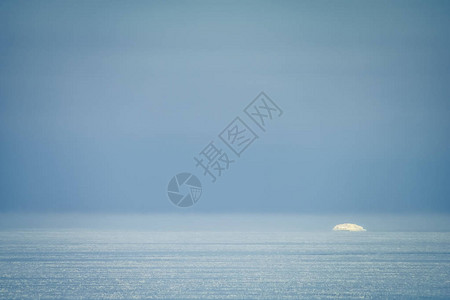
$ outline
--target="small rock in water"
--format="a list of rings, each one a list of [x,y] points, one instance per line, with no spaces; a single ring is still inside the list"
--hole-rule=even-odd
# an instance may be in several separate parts
[[[355,224],[347,223],[343,223],[345,224],[340,224],[336,225],[333,229],[335,231],[367,231],[363,227]]]

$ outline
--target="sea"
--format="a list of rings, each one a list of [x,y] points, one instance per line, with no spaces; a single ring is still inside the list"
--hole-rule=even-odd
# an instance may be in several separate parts
[[[184,230],[113,229],[65,228],[3,228],[0,232],[0,299],[450,299],[450,232],[334,232],[330,230],[322,231],[238,231]]]

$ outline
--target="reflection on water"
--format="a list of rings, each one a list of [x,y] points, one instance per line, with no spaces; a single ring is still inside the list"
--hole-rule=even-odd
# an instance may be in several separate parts
[[[184,299],[191,298],[267,299],[356,298],[415,298],[419,297],[450,298],[450,233],[340,232],[181,232],[78,230],[41,230],[0,230],[0,299],[24,298],[31,299],[95,299],[102,298],[115,299],[148,298]]]

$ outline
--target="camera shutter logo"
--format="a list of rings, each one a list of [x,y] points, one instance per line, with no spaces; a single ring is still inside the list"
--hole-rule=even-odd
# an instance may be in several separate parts
[[[170,181],[168,185],[168,196],[171,202],[175,205],[179,207],[187,207],[191,206],[196,203],[199,199],[202,193],[202,188],[201,183],[198,178],[194,175],[190,173],[180,173],[173,177]]]

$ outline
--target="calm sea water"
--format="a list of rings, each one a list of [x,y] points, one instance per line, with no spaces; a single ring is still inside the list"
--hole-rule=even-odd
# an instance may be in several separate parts
[[[144,299],[253,299],[376,298],[400,298],[404,299],[423,298],[450,299],[450,233],[375,233],[371,232],[353,233],[346,232],[298,233],[184,232],[99,231],[78,230],[0,230],[0,299]]]

